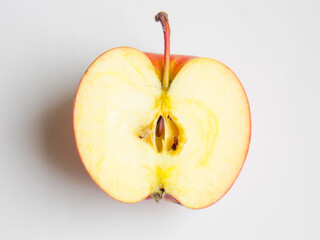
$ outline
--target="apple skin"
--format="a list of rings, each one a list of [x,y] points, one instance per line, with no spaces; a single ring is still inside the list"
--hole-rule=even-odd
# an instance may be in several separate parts
[[[198,57],[193,56],[177,55],[176,55],[171,55],[170,58],[170,68],[169,70],[170,82],[172,81],[183,66],[189,61]],[[144,52],[156,69],[156,71],[160,79],[164,78],[162,77],[164,70],[164,54],[159,54]]]
[[[169,69],[170,82],[172,81],[184,65],[188,62],[193,59],[197,58],[199,57],[184,55],[171,55],[170,58],[170,71]],[[116,200],[124,203],[128,203],[115,198],[105,191],[103,189],[93,177],[86,167],[80,153],[77,141],[75,134],[75,126],[74,121],[75,113],[74,113],[77,94],[78,94],[79,87],[82,81],[88,70],[98,59],[108,52],[115,49],[122,48],[132,48],[130,47],[116,47],[118,48],[113,48],[103,53],[99,56],[93,61],[85,72],[78,86],[76,94],[74,99],[73,114],[73,133],[77,149],[82,163],[86,170],[89,174],[92,179],[107,195]],[[159,79],[162,79],[164,68],[164,54],[159,54],[146,52],[142,52],[147,56],[154,66]],[[248,146],[242,165],[234,181],[226,192],[217,200],[201,208],[194,208],[197,209],[202,209],[210,206],[219,201],[231,188],[238,177],[242,169],[246,159],[248,153],[251,136],[251,115],[248,98],[246,93],[240,81],[231,69],[222,63],[225,66],[235,75],[241,86],[245,94],[248,105],[250,124],[250,129],[248,142],[247,146]],[[170,194],[165,194],[164,197],[165,200],[182,205],[179,201]],[[135,203],[145,200],[152,199],[151,195],[149,195],[135,202],[129,202],[131,203]]]

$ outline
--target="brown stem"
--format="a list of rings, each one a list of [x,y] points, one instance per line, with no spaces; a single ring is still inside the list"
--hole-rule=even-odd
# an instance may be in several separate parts
[[[164,89],[167,89],[169,85],[169,74],[170,54],[170,29],[168,17],[167,13],[163,12],[159,12],[155,17],[156,22],[160,21],[161,22],[164,34],[164,68],[163,81],[163,85]]]

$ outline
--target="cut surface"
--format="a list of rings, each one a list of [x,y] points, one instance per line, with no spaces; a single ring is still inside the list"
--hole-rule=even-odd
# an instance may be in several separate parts
[[[76,97],[74,112],[74,128],[78,149],[86,169],[101,188],[116,199],[125,202],[136,202],[142,200],[151,194],[161,195],[163,191],[171,195],[186,207],[193,208],[202,208],[215,202],[223,196],[229,189],[241,170],[248,148],[250,136],[250,114],[246,96],[240,83],[234,74],[224,65],[214,60],[205,58],[197,58],[190,61],[183,67],[172,81],[170,88],[164,92],[157,71],[145,54],[132,48],[118,48],[106,52],[93,63],[83,78]],[[163,119],[159,120],[160,115]]]

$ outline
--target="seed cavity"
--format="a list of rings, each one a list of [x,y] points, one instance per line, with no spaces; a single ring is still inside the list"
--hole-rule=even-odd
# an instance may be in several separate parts
[[[180,132],[177,124],[175,119],[169,114],[165,114],[165,116],[161,115],[158,115],[158,118],[154,119],[151,123],[139,130],[138,129],[137,135],[141,140],[149,144],[159,153],[164,151],[171,155],[179,154],[180,150],[178,152],[178,146],[183,146],[183,137]]]

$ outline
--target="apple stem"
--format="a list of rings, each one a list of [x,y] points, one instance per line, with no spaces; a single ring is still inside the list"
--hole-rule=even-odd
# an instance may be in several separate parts
[[[163,87],[164,89],[168,89],[169,85],[169,77],[170,57],[170,29],[168,17],[168,14],[164,12],[160,12],[155,16],[155,20],[156,22],[160,21],[161,22],[164,34],[164,64],[163,83],[162,81]]]

